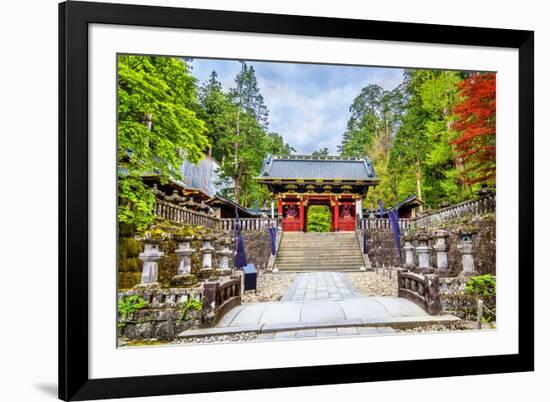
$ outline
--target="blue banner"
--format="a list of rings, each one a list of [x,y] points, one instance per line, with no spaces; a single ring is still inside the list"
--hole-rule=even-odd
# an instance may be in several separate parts
[[[388,216],[390,221],[393,233],[394,238],[398,253],[399,258],[400,266],[402,265],[401,246],[400,241],[400,231],[398,219],[399,219],[397,210],[392,210],[388,212]]]
[[[274,227],[270,227],[269,230],[270,239],[271,249],[271,255],[275,255],[276,251],[276,228]]]
[[[238,212],[236,208],[236,224],[235,228],[236,234],[236,248],[235,263],[235,267],[241,268],[247,265],[247,259],[244,244],[244,240],[242,236],[240,222]]]

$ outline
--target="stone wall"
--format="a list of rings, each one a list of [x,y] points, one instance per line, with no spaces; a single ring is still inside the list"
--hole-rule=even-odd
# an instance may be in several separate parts
[[[258,271],[265,271],[271,254],[271,248],[268,230],[267,229],[262,231],[249,231],[243,232],[244,243],[248,262],[254,264]]]
[[[383,231],[366,229],[363,234],[366,230],[367,238],[368,255],[372,267],[394,267],[399,266],[399,258],[392,231]]]
[[[462,319],[473,320],[477,320],[477,298],[473,295],[466,293],[466,285],[469,279],[468,277],[460,276],[455,277],[443,277],[439,278],[439,294],[441,306],[443,312],[455,315]],[[493,311],[496,310],[496,297],[485,297],[483,301],[486,307]]]
[[[181,332],[191,328],[197,328],[201,323],[201,311],[188,309],[184,318],[180,320],[184,307],[189,299],[202,300],[203,290],[201,286],[190,288],[150,289],[122,292],[118,293],[119,298],[134,295],[138,295],[148,303],[145,307],[137,311],[130,313],[124,321],[119,317],[119,336],[132,340],[148,339],[171,340]]]
[[[458,237],[457,232],[461,229],[475,230],[477,232],[474,236],[474,258],[476,271],[480,274],[496,275],[496,227],[495,216],[493,213],[439,224],[423,229],[430,233],[438,229],[444,229],[450,232],[448,239],[449,249],[448,253],[449,273],[453,275],[460,273],[462,266],[462,256],[458,248]],[[392,230],[366,229],[368,241],[368,254],[372,267],[393,266],[399,266],[399,261]],[[436,267],[436,254],[433,249],[434,239],[429,242],[431,251],[430,256],[431,267]],[[404,246],[403,236],[406,232],[401,229],[401,245]],[[415,229],[410,228],[408,232],[413,233]],[[402,254],[404,260],[404,252]]]
[[[458,241],[457,231],[463,228],[477,231],[473,238],[475,270],[480,274],[485,274],[496,275],[496,227],[495,214],[487,214],[489,215],[474,217],[471,219],[458,221],[441,224],[434,228],[443,228],[451,233],[448,239],[449,248],[448,255],[449,268],[452,274],[459,274],[462,268],[462,263],[461,254],[457,247]],[[435,258],[435,252],[430,255],[432,265],[436,267]],[[433,239],[429,244],[433,246]]]

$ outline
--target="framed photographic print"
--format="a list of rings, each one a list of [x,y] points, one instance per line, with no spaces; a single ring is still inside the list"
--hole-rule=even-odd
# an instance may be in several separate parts
[[[533,323],[533,200],[534,32],[526,31],[69,1],[60,5],[60,108],[59,397],[64,400],[80,400],[526,371],[534,370]]]

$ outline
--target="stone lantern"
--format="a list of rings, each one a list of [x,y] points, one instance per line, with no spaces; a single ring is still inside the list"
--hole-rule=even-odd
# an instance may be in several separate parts
[[[405,252],[405,261],[404,268],[410,270],[414,269],[415,267],[415,259],[414,254],[415,248],[412,243],[414,239],[413,236],[407,235],[403,237],[404,244],[403,248]]]
[[[461,274],[465,276],[470,276],[477,275],[475,268],[473,252],[473,238],[476,232],[477,231],[471,230],[461,230],[458,232],[459,240],[459,244],[457,247],[462,255],[462,270]]]
[[[178,258],[178,266],[177,275],[171,278],[171,286],[189,286],[195,284],[197,280],[196,276],[191,273],[191,255],[196,251],[190,246],[194,236],[177,235],[173,238],[178,244],[175,253]]]
[[[415,271],[424,272],[431,272],[430,263],[430,249],[428,244],[430,237],[426,232],[420,232],[414,237],[417,242],[416,251],[418,262],[418,266]]]
[[[202,246],[200,250],[202,257],[202,267],[200,271],[201,277],[206,278],[211,277],[214,271],[213,266],[213,256],[215,249],[212,243],[215,239],[213,235],[206,234],[202,236]]]
[[[230,246],[233,242],[231,238],[227,237],[222,237],[218,242],[220,249],[216,253],[218,260],[218,270],[221,275],[229,275],[233,272],[229,265],[230,257],[234,256],[234,251],[230,249]]]
[[[435,243],[432,248],[436,251],[437,268],[439,272],[448,270],[448,258],[447,253],[449,248],[447,239],[449,236],[449,232],[442,229],[438,229],[432,234],[432,238],[435,239]]]
[[[163,256],[164,258],[165,253],[160,251],[160,245],[164,238],[146,238],[144,241],[144,251],[139,254],[139,258],[143,261],[143,265],[141,279],[141,284],[145,284],[154,283],[158,282],[158,262]]]

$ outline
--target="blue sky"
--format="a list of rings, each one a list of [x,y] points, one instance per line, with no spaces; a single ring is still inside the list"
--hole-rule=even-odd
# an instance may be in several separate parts
[[[377,84],[390,91],[402,82],[403,70],[396,68],[384,68],[287,63],[249,61],[247,64],[254,66],[259,87],[269,111],[269,130],[278,133],[301,154],[309,154],[326,146],[331,154],[336,154],[350,114],[349,107],[362,88],[369,84]],[[218,78],[225,91],[233,86],[235,77],[240,68],[238,61],[224,60],[194,59],[191,63],[193,74],[203,83],[214,69],[218,74]]]

